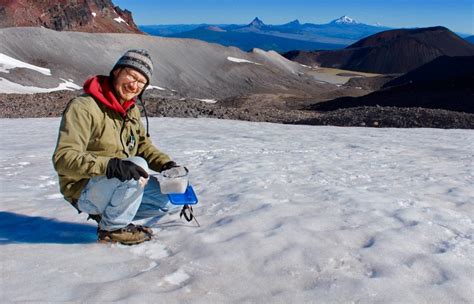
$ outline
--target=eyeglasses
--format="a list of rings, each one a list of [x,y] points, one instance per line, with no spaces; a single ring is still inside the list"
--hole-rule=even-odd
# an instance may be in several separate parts
[[[125,77],[130,83],[134,82],[136,83],[138,88],[143,89],[145,87],[146,83],[147,82],[140,81],[135,75],[131,74],[130,70],[129,69],[125,69],[126,74]]]

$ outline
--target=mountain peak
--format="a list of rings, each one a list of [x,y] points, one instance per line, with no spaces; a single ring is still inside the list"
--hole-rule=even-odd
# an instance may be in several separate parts
[[[334,24],[358,24],[360,23],[356,21],[348,16],[344,15],[339,18],[332,21],[331,23]]]
[[[281,25],[281,27],[292,29],[296,29],[300,27],[301,25],[301,24],[298,19],[296,19],[288,23]]]
[[[258,17],[254,17],[256,18],[249,24],[249,26],[260,27],[266,26],[265,25]]]
[[[298,19],[296,19],[286,24],[287,25],[301,25],[301,24]]]

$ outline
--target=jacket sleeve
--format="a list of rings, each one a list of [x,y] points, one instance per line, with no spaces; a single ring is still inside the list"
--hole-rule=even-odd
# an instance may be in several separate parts
[[[146,136],[146,132],[139,116],[140,132],[139,137],[138,150],[137,154],[142,157],[147,161],[149,166],[152,170],[160,172],[163,165],[171,160],[169,156],[154,146],[149,137]]]
[[[110,158],[109,157],[99,156],[86,150],[91,136],[93,119],[91,115],[79,100],[72,100],[63,114],[58,137],[57,145],[53,157],[53,162],[55,170],[61,175],[77,178],[89,178],[93,176],[105,175],[107,164]]]

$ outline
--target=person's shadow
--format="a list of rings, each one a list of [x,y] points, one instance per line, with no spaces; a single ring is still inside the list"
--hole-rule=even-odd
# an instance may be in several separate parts
[[[43,217],[30,216],[9,212],[0,211],[0,245],[19,243],[42,243],[65,244],[78,244],[93,243],[97,241],[97,226],[88,224],[82,224],[66,222],[62,222],[55,219]]]

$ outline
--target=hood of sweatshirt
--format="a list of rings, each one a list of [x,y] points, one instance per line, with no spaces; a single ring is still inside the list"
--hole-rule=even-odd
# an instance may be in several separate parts
[[[83,87],[85,93],[90,94],[96,100],[100,102],[109,108],[119,113],[124,118],[128,109],[135,103],[135,99],[130,100],[126,101],[122,104],[118,101],[115,95],[108,76],[99,75],[90,78],[85,82]]]

